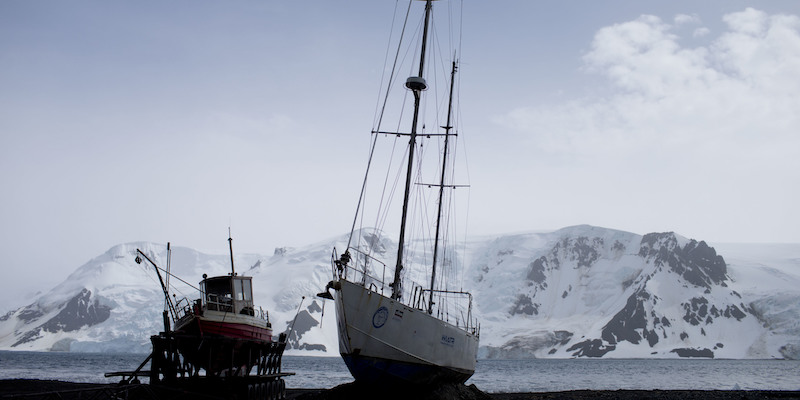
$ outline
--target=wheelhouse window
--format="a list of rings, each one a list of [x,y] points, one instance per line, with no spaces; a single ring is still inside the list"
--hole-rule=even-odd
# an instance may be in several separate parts
[[[230,277],[219,277],[217,278],[211,278],[204,280],[201,284],[201,289],[205,294],[205,300],[207,305],[207,309],[218,311],[233,311],[233,296]]]
[[[202,281],[200,285],[201,290],[204,294],[204,298],[206,309],[216,311],[233,312],[243,314],[254,315],[255,311],[253,306],[251,277],[228,276],[220,277],[208,278]]]
[[[236,300],[243,301],[252,301],[252,292],[251,283],[250,279],[237,279],[233,282],[235,283]]]
[[[254,312],[252,300],[252,294],[251,277],[237,277],[233,280],[235,295],[235,310],[237,313],[254,315]]]

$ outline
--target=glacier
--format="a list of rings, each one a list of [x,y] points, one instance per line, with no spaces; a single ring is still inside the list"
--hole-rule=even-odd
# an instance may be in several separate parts
[[[554,231],[473,237],[445,263],[464,265],[461,270],[448,272],[452,281],[474,295],[475,313],[481,323],[480,358],[562,358],[585,357],[626,358],[800,358],[800,244],[710,244],[668,232],[642,235],[583,224]],[[76,269],[67,279],[29,304],[0,317],[0,350],[149,353],[149,337],[163,329],[161,316],[165,300],[153,268],[133,261],[139,248],[163,268],[166,264],[167,245],[142,242],[117,245]],[[338,343],[333,303],[314,297],[331,278],[331,249],[344,249],[349,235],[343,235],[298,248],[278,247],[270,254],[236,254],[236,272],[253,277],[255,302],[268,312],[275,332],[287,332],[293,323],[287,355],[338,356]],[[207,254],[185,247],[172,246],[171,271],[180,279],[169,278],[175,299],[198,297],[195,286],[203,274],[220,275],[230,272],[230,255]],[[407,278],[421,282],[425,275],[424,252],[412,252]],[[392,252],[398,245],[378,232],[361,236],[378,252]]]

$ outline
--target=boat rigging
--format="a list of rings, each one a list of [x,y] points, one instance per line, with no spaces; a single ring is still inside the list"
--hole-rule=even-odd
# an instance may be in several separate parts
[[[453,222],[450,189],[467,186],[453,184],[453,140],[456,136],[454,117],[457,59],[450,61],[448,75],[444,80],[450,86],[445,92],[447,107],[445,122],[433,124],[442,128],[443,132],[426,132],[426,116],[439,118],[435,109],[429,116],[423,110],[428,94],[443,94],[429,87],[427,57],[433,34],[433,0],[426,0],[419,46],[419,62],[404,86],[414,96],[409,133],[392,132],[379,128],[387,106],[382,106],[378,126],[374,129],[367,170],[347,248],[340,256],[334,248],[332,256],[332,280],[318,297],[335,300],[339,332],[340,353],[355,379],[373,383],[399,383],[424,384],[439,382],[463,382],[474,373],[480,330],[472,314],[472,296],[468,292],[450,289],[444,267],[453,268],[458,262],[458,253],[445,247]],[[377,133],[408,139],[403,156],[403,169],[391,180],[391,172],[387,172],[383,191],[379,193],[378,220],[384,220],[395,190],[386,191],[386,183],[393,182],[402,186],[399,228],[396,247],[389,241],[381,228],[355,228],[365,215],[369,170],[374,167],[376,153]],[[436,162],[426,161],[425,141],[429,139],[439,140],[440,148]],[[423,203],[427,196],[414,187],[436,188],[436,195],[427,199],[436,205],[429,207]],[[423,171],[435,171],[435,183],[426,184]],[[435,217],[418,220],[419,216],[426,216],[432,208]],[[422,275],[427,281],[424,285],[416,282]],[[421,238],[412,238],[409,234],[421,234]],[[387,268],[392,280],[387,284]],[[385,258],[394,255],[393,262]]]

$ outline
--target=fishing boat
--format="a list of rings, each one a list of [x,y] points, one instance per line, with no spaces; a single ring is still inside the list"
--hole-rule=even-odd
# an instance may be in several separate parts
[[[272,327],[266,312],[253,306],[251,277],[239,276],[232,272],[228,275],[211,277],[204,275],[200,285],[201,298],[196,299],[191,307],[184,307],[177,310],[178,318],[174,325],[174,336],[180,338],[178,342],[182,355],[197,368],[205,369],[210,374],[236,375],[249,374],[245,370],[257,365],[257,358],[261,356],[259,352],[252,352],[257,348],[268,348],[268,352],[277,351],[278,347],[273,345]]]
[[[196,299],[192,308],[179,311],[181,314],[175,325],[174,331],[184,334],[203,336],[217,336],[238,339],[245,339],[268,342],[272,342],[272,328],[265,311],[254,309],[252,295],[252,278],[232,274],[223,276],[209,277],[205,275],[200,283],[200,291],[204,297]]]
[[[404,80],[405,92],[413,94],[413,101],[400,100],[399,105],[413,107],[411,114],[400,111],[393,116],[410,116],[410,133],[381,128],[390,95],[386,95],[372,132],[368,166],[347,246],[341,254],[334,248],[331,260],[333,278],[318,297],[335,300],[340,354],[356,381],[370,384],[419,385],[465,382],[475,371],[480,328],[472,313],[472,295],[447,278],[457,277],[459,257],[453,242],[457,235],[449,233],[456,220],[452,217],[454,189],[466,186],[454,184],[452,149],[459,132],[455,129],[455,97],[457,60],[430,66],[425,62],[432,42],[433,1],[410,2],[404,27],[412,25],[407,18],[421,17],[420,28],[413,36],[420,38],[419,43],[409,47],[417,50],[413,67],[418,73]],[[363,228],[367,197],[385,200],[374,208],[379,215],[386,216],[394,192],[403,194],[393,197],[398,202],[402,199],[396,249],[385,238],[382,227]],[[380,137],[393,142],[405,163],[389,161],[386,175],[379,182],[395,182],[394,186],[384,187],[378,196],[369,196],[370,172],[378,163],[375,156],[383,153],[375,148]],[[445,91],[429,90],[426,78],[429,71],[440,72],[435,82],[444,82]],[[427,132],[424,117],[430,118],[441,130]],[[393,84],[398,62],[394,62],[388,82],[387,94]],[[408,42],[400,38],[397,53],[399,58],[409,58],[399,48]],[[445,108],[447,113],[423,112],[426,105],[435,109]],[[443,94],[442,98],[426,102],[429,93]],[[414,14],[411,3],[426,5]],[[399,165],[399,172],[392,172],[391,167]],[[404,191],[393,191],[403,183]],[[387,282],[387,276],[393,276],[391,283]]]
[[[171,296],[169,278],[179,279],[185,285],[194,286],[170,272],[171,248],[167,243],[167,268],[161,268],[146,254],[137,248],[135,261],[140,264],[146,260],[154,268],[163,291],[165,307],[163,314],[164,330],[157,335],[151,336],[152,352],[135,371],[106,373],[106,377],[121,376],[123,383],[133,383],[140,375],[149,377],[151,385],[166,386],[194,393],[212,394],[254,400],[271,400],[285,397],[285,383],[283,378],[294,374],[281,371],[281,359],[286,346],[286,334],[282,333],[274,340],[268,313],[254,306],[252,278],[235,273],[232,240],[229,236],[231,274],[211,277],[204,274],[198,289],[200,297],[191,302],[185,298],[177,301]],[[148,362],[152,364],[149,372],[142,370]]]
[[[272,342],[272,329],[268,314],[261,309],[256,309],[253,303],[252,278],[238,275],[235,270],[232,246],[232,238],[228,237],[231,260],[231,273],[223,276],[209,277],[204,273],[199,289],[202,298],[196,299],[192,307],[177,311],[182,313],[175,323],[174,331],[188,335],[205,336],[214,336],[265,342]]]

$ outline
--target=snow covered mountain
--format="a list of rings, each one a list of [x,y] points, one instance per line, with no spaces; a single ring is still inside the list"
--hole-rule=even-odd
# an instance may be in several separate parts
[[[636,234],[591,226],[577,226],[546,233],[531,233],[472,239],[459,254],[465,267],[462,286],[475,294],[475,312],[482,325],[480,356],[494,358],[569,357],[637,357],[800,358],[800,245],[721,245],[716,249],[701,241],[689,240],[673,233]],[[166,246],[146,242],[118,245],[77,269],[68,279],[32,303],[0,317],[0,349],[74,351],[149,351],[149,336],[160,331],[164,300],[153,268],[134,262],[137,247],[163,267],[166,263]],[[237,272],[253,277],[255,302],[269,312],[274,331],[287,331],[294,321],[288,354],[339,355],[333,304],[314,297],[331,278],[331,248],[345,248],[346,235],[296,249],[278,247],[272,255],[243,254],[235,257]],[[228,273],[229,255],[208,255],[186,248],[172,247],[171,271],[192,284],[202,276]],[[391,252],[397,244],[385,238],[363,236],[375,250]],[[172,278],[178,297],[196,298],[196,290]],[[423,275],[425,269],[419,263],[406,271],[412,279]]]
[[[763,266],[743,265],[734,260],[728,262],[706,243],[686,239],[672,233],[652,233],[643,236],[582,225],[547,234],[504,237],[484,244],[473,253],[477,298],[483,318],[482,357],[638,357],[798,358],[800,340],[798,275],[800,271],[800,260],[795,258],[787,265]]]

